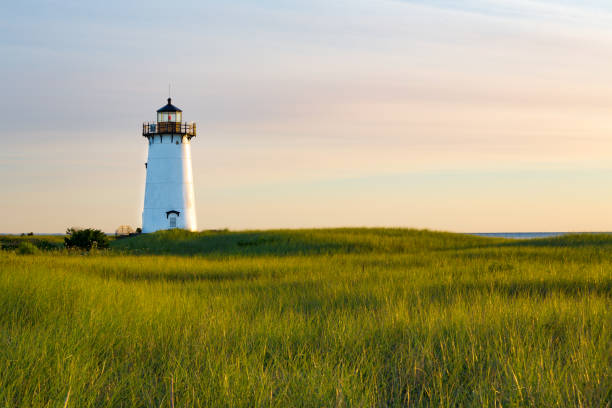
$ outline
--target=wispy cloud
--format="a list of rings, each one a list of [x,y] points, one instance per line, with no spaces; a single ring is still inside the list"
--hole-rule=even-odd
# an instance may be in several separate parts
[[[612,20],[612,5],[609,1],[595,0],[585,0],[581,1],[569,0],[557,0],[553,1],[545,0],[465,0],[461,1],[439,0],[394,0],[400,2],[423,5],[445,9],[476,13],[492,16],[497,16],[543,20],[559,23],[573,22],[578,23],[586,23],[590,25],[604,25]]]

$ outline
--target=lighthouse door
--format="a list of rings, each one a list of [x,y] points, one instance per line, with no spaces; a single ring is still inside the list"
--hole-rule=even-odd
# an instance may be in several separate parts
[[[169,228],[176,228],[177,226],[177,218],[175,214],[171,214],[169,217]]]

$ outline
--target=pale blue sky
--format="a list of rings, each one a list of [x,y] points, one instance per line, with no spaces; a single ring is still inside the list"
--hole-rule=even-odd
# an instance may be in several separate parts
[[[110,232],[119,224],[141,225],[147,142],[140,136],[141,122],[153,119],[155,110],[164,104],[170,81],[174,100],[188,121],[197,121],[199,134],[192,144],[198,221],[200,229],[350,226],[400,226],[462,231],[549,231],[612,230],[612,66],[612,3],[601,1],[500,0],[434,1],[387,0],[321,1],[143,2],[21,1],[3,5],[0,32],[2,91],[0,109],[9,119],[0,122],[0,232],[60,232],[73,225],[98,227]]]

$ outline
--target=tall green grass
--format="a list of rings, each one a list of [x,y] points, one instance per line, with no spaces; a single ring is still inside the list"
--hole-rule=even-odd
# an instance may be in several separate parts
[[[68,407],[121,406],[151,407],[188,406],[431,406],[439,407],[472,406],[563,406],[610,407],[612,392],[612,235],[584,235],[532,241],[514,241],[400,229],[340,229],[328,230],[217,232],[196,233],[169,231],[113,241],[112,250],[89,255],[60,251],[29,255],[0,251],[0,404],[9,407],[62,407],[69,392]]]

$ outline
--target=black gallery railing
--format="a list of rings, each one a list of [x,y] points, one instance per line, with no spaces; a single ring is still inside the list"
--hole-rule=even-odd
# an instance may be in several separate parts
[[[196,123],[166,122],[162,122],[160,123],[143,123],[143,136],[151,136],[161,134],[179,134],[183,135],[196,136]]]

